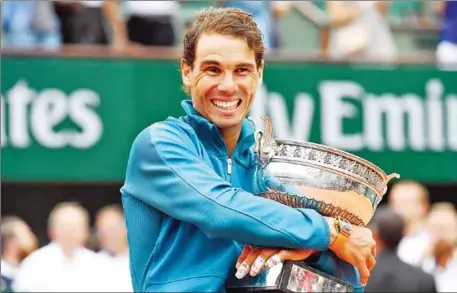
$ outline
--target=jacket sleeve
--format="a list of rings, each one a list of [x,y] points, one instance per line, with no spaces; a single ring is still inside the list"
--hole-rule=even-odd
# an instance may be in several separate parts
[[[211,238],[225,238],[256,246],[324,250],[329,249],[330,233],[326,219],[313,210],[297,210],[267,199],[261,198],[232,186],[222,178],[207,164],[200,157],[188,134],[184,130],[166,123],[154,124],[139,134],[132,146],[127,167],[125,183],[121,190],[123,194],[135,197],[147,204],[177,219],[195,225]]]

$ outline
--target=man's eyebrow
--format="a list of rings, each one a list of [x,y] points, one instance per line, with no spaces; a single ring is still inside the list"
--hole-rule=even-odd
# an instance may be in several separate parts
[[[210,65],[220,65],[220,62],[219,62],[215,60],[205,60],[201,62],[201,66]]]
[[[219,61],[215,60],[203,60],[200,65],[203,66],[214,65],[221,66],[221,64]],[[236,66],[237,68],[244,67],[248,68],[252,70],[255,69],[255,65],[251,63],[243,62],[239,62],[241,63],[237,63]]]
[[[252,69],[256,68],[255,67],[255,65],[251,63],[240,63],[235,67],[246,67]]]

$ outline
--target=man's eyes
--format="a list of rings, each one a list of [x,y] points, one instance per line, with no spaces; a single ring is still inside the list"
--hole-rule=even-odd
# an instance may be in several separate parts
[[[244,74],[249,72],[249,69],[247,68],[237,68],[235,72],[238,73]]]
[[[206,71],[214,74],[221,73],[222,70],[218,67],[214,66],[209,66],[211,67],[206,67],[205,70]],[[241,67],[236,69],[235,68],[235,73],[238,74],[246,74],[250,72],[249,68]]]
[[[219,73],[220,71],[221,70],[217,67],[213,66],[209,67],[208,68],[207,66],[206,71],[213,73]]]

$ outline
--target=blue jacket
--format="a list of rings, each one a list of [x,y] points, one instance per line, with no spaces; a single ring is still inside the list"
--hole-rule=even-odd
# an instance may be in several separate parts
[[[133,143],[128,162],[125,183],[121,190],[130,250],[130,267],[134,290],[144,292],[223,292],[225,281],[232,272],[244,244],[248,244],[266,247],[281,247],[295,249],[311,249],[325,251],[316,265],[324,271],[341,276],[353,283],[358,282],[358,274],[354,268],[332,256],[328,250],[330,238],[328,224],[322,216],[313,210],[305,209],[292,209],[277,202],[254,196],[255,182],[255,159],[253,151],[254,135],[254,126],[247,118],[243,123],[239,142],[229,161],[226,147],[217,127],[198,114],[192,106],[191,101],[184,101],[182,105],[187,115],[178,119],[169,117],[164,121],[153,124],[141,132]]]

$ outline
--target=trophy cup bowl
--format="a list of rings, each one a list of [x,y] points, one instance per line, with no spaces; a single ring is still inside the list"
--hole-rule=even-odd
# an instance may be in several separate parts
[[[370,162],[350,153],[324,145],[314,143],[273,138],[273,127],[268,117],[263,117],[266,126],[265,130],[256,129],[255,149],[262,176],[270,176],[288,189],[284,190],[267,189],[256,195],[273,200],[294,208],[305,208],[314,209],[322,215],[335,218],[340,217],[357,226],[364,226],[368,224],[387,190],[387,185],[390,180],[400,176],[395,173],[388,175],[375,165]],[[230,292],[266,291],[271,292],[345,292],[352,290],[352,286],[346,282],[319,271],[307,265],[305,261],[298,262],[294,261],[264,271],[256,277],[250,277],[240,280],[230,280],[226,289]]]

